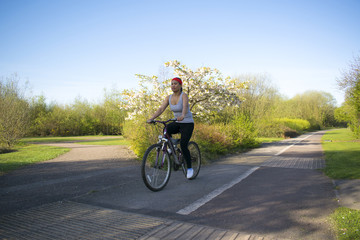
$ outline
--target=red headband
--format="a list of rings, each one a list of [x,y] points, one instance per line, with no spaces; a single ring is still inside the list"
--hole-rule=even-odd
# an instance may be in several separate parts
[[[181,86],[182,84],[182,80],[180,78],[176,77],[177,78],[173,78],[172,81],[177,81]]]

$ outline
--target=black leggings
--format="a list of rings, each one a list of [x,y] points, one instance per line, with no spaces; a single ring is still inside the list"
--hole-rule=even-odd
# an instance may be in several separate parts
[[[173,122],[167,125],[167,133],[171,135],[172,134],[182,133],[181,134],[180,145],[182,152],[187,164],[187,167],[190,168],[192,167],[191,162],[190,152],[188,149],[188,144],[192,135],[194,128],[194,123],[183,123]]]

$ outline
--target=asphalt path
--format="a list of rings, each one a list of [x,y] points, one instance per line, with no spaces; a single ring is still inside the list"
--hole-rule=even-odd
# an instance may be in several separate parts
[[[68,144],[74,150],[56,159],[24,168],[0,177],[0,216],[58,201],[66,200],[130,212],[199,224],[248,233],[264,235],[276,238],[301,239],[334,239],[328,216],[337,207],[332,182],[318,169],[324,166],[320,141],[323,132],[307,134],[294,139],[285,140],[279,143],[269,144],[244,154],[231,155],[202,167],[199,175],[195,180],[187,181],[181,171],[173,172],[167,187],[159,192],[153,192],[147,189],[141,180],[140,165],[129,152],[124,158],[124,150],[116,147],[90,146]],[[109,156],[115,152],[115,156]]]

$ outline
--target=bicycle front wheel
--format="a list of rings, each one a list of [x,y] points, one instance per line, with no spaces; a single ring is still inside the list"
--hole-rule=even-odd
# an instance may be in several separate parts
[[[195,179],[199,173],[201,165],[201,155],[200,150],[196,142],[190,141],[188,145],[188,150],[189,148],[191,158],[192,166],[192,167],[194,171],[193,177],[189,178],[191,179]]]
[[[142,178],[145,184],[150,190],[155,191],[159,191],[163,189],[167,184],[170,178],[171,172],[171,164],[170,157],[168,152],[162,150],[162,144],[154,144],[147,149],[143,157],[141,170]]]

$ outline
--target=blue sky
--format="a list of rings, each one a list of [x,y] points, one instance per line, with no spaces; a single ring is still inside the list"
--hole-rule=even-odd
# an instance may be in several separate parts
[[[138,82],[134,74],[158,75],[161,68],[166,61],[175,59],[192,68],[205,66],[219,69],[226,76],[235,77],[242,74],[267,74],[282,94],[290,97],[308,90],[319,90],[331,93],[340,104],[343,100],[343,93],[337,89],[336,81],[341,75],[341,70],[346,69],[355,56],[360,55],[360,0],[354,0],[251,0],[205,0],[162,1],[158,0],[57,0],[0,0],[0,77],[6,77],[16,72],[22,80],[29,80],[34,95],[44,95],[48,101],[55,101],[62,104],[72,103],[79,96],[93,103],[103,98],[103,88],[129,89],[138,87]]]

